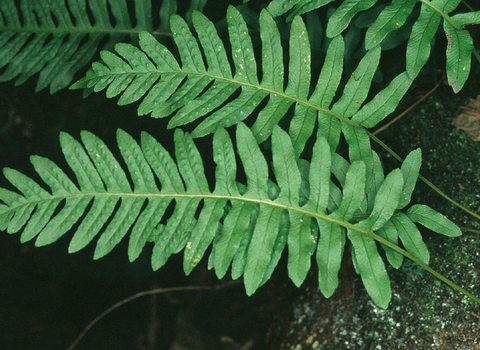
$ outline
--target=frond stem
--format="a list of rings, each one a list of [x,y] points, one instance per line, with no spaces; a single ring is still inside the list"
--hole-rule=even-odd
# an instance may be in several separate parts
[[[461,1],[466,8],[467,6],[467,9],[470,9],[468,10],[474,12],[475,10],[473,7],[464,0]]]
[[[476,49],[474,47],[473,52],[473,53],[478,62],[480,63],[480,55]]]
[[[330,115],[354,127],[363,128],[362,126],[353,122],[349,119],[333,112],[328,109],[318,106],[307,101],[287,94],[283,92],[278,91],[262,86],[261,83],[258,85],[252,84],[244,81],[240,81],[233,78],[228,78],[221,76],[210,74],[208,72],[188,71],[181,70],[179,71],[169,71],[165,70],[161,71],[143,71],[135,70],[134,72],[116,73],[115,74],[109,73],[109,77],[113,75],[118,76],[134,74],[159,74],[160,76],[164,74],[180,74],[188,76],[189,75],[196,75],[209,78],[215,81],[223,81],[238,85],[240,87],[246,87],[258,90],[263,91],[269,95],[279,96],[305,106]]]
[[[462,226],[459,226],[459,228],[463,231],[475,233],[480,234],[480,230],[475,229]]]
[[[422,3],[429,7],[433,10],[439,14],[457,30],[462,30],[462,28],[458,27],[456,23],[444,12],[438,8],[433,5],[430,1],[426,0],[418,0]]]

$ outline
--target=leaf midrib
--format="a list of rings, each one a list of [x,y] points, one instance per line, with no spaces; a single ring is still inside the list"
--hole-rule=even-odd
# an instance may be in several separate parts
[[[145,74],[159,74],[160,76],[164,74],[182,74],[187,76],[194,75],[210,78],[215,81],[222,81],[232,83],[237,85],[240,87],[249,87],[254,89],[263,91],[270,95],[278,95],[284,98],[306,106],[333,116],[342,121],[353,126],[354,127],[363,128],[362,126],[353,122],[349,119],[332,111],[313,104],[308,101],[295,97],[279,91],[264,87],[261,84],[257,85],[242,81],[236,80],[233,78],[228,78],[208,73],[209,72],[202,72],[179,70],[148,71],[133,70],[130,72],[109,72],[109,74],[97,75],[89,79],[85,79],[85,81],[99,79],[113,75],[118,76],[134,74],[136,75]]]
[[[417,263],[438,278],[450,285],[452,282],[437,273],[419,259],[414,256],[410,253],[371,231],[368,231],[351,223],[336,219],[325,214],[310,211],[304,208],[307,204],[303,207],[295,207],[290,205],[268,200],[238,196],[214,194],[202,194],[158,193],[152,193],[98,192],[80,192],[64,195],[53,195],[47,198],[41,200],[24,202],[16,206],[12,206],[4,205],[12,210],[16,210],[22,205],[28,205],[37,204],[47,200],[59,199],[61,200],[76,196],[91,196],[92,198],[98,196],[138,197],[145,197],[146,200],[150,197],[171,198],[189,198],[212,199],[218,199],[248,202],[258,204],[263,204],[290,211],[295,211],[300,213],[336,224],[347,229],[371,236],[376,241],[394,250]],[[8,212],[4,211],[2,215]]]
[[[247,202],[266,205],[290,211],[294,211],[313,217],[325,220],[355,231],[371,235],[371,232],[360,228],[351,223],[336,219],[325,214],[317,213],[301,207],[297,207],[271,200],[264,200],[250,197],[214,194],[207,194],[197,193],[193,194],[183,193],[150,193],[120,192],[80,192],[62,195],[54,195],[38,200],[28,200],[15,206],[4,205],[11,210],[15,211],[25,205],[37,205],[43,202],[57,199],[58,200],[62,200],[74,197],[83,196],[88,196],[93,198],[102,196],[115,197],[145,197],[145,199],[152,198],[191,198],[227,200]],[[5,214],[8,210],[1,213]]]

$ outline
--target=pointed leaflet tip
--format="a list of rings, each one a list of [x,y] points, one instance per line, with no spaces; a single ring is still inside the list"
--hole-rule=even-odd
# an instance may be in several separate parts
[[[453,237],[461,236],[462,233],[459,227],[440,213],[429,207],[425,205],[417,204],[411,207],[407,210],[407,214],[410,219],[414,222],[419,223],[431,230],[437,233],[442,234],[446,236]]]

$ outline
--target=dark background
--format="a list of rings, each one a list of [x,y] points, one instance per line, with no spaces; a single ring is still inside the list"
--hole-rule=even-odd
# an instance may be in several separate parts
[[[185,277],[182,268],[182,253],[175,256],[157,272],[151,271],[148,248],[135,263],[128,263],[126,240],[105,257],[97,261],[92,260],[94,243],[76,254],[68,254],[67,249],[71,234],[67,234],[56,244],[36,249],[31,241],[20,245],[20,234],[0,234],[0,348],[6,350],[27,349],[66,349],[90,321],[116,302],[144,290],[177,286],[205,285],[217,288],[211,291],[195,291],[175,292],[140,298],[115,310],[91,329],[76,349],[243,349],[266,349],[282,342],[277,339],[286,336],[280,320],[302,316],[292,313],[293,305],[307,288],[316,284],[314,269],[301,291],[294,288],[286,275],[285,253],[272,279],[252,297],[247,297],[241,281],[217,280],[203,260],[190,276]],[[38,180],[28,159],[33,154],[49,157],[66,170],[58,139],[60,131],[68,132],[78,139],[80,129],[91,131],[115,149],[115,130],[122,128],[138,140],[141,130],[147,130],[165,145],[172,145],[172,133],[166,130],[167,121],[136,116],[136,105],[118,107],[115,100],[107,100],[103,92],[83,98],[82,92],[65,90],[52,95],[45,91],[35,93],[35,79],[30,79],[26,84],[16,87],[13,82],[0,83],[0,158],[2,167],[12,167]],[[440,36],[431,60],[399,107],[400,112],[418,99],[439,81],[443,74],[445,46]],[[332,305],[341,300],[354,300],[352,293],[362,293],[361,284],[347,263],[343,271],[344,281],[341,290],[332,301]],[[403,68],[396,51],[384,52],[381,65],[386,78],[396,74]],[[470,81],[460,95],[467,101],[478,93],[480,72],[476,63]],[[402,150],[408,150],[407,138],[393,140],[397,132],[392,128],[390,147]],[[441,100],[454,93],[444,84],[434,94]],[[205,15],[222,18],[223,10],[207,8]],[[205,149],[210,148],[211,138],[207,137],[196,142]],[[442,120],[436,127],[453,128]],[[2,175],[0,186],[11,188]],[[373,88],[379,90],[383,84],[380,80]],[[431,119],[421,121],[425,125]]]

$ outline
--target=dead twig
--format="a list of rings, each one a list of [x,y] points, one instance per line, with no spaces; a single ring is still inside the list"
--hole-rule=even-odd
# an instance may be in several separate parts
[[[445,78],[445,74],[436,85],[429,91],[417,101],[400,114],[389,122],[383,126],[373,132],[372,134],[375,135],[380,132],[384,130],[390,126],[401,118],[409,112],[435,91],[441,84],[444,80]]]

